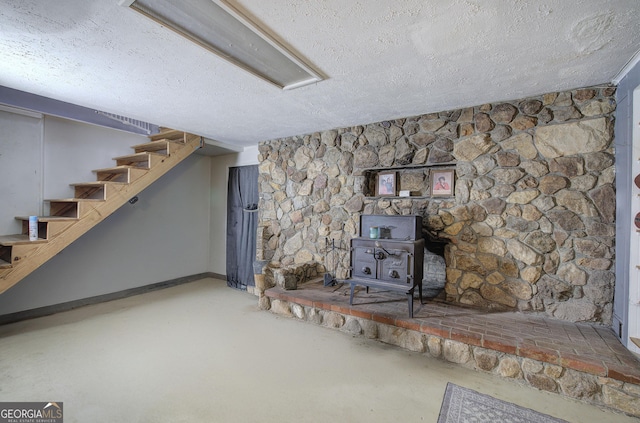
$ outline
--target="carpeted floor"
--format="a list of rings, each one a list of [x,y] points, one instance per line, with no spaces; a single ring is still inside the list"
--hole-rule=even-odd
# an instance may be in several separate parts
[[[438,421],[438,423],[560,423],[567,423],[567,421],[560,419],[492,397],[448,382]]]

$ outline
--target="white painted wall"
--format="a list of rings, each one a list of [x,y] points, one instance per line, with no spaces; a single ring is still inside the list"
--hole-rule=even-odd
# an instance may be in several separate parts
[[[636,232],[631,237],[629,252],[631,259],[629,263],[630,268],[629,271],[630,276],[629,280],[628,297],[628,329],[627,336],[640,339],[640,244],[640,233]],[[640,129],[637,123],[632,129],[633,154],[632,169],[632,179],[640,174],[640,133]],[[640,122],[640,85],[633,91],[632,106],[632,122]],[[640,189],[634,185],[632,199],[632,217],[640,212]],[[633,343],[630,339],[625,339],[627,347],[636,354],[640,354],[640,348]],[[620,280],[622,284],[628,282]]]
[[[137,204],[124,206],[26,278],[0,296],[0,315],[51,305],[142,286],[208,271],[210,234],[210,199],[209,190],[211,157],[192,155],[141,193]],[[91,125],[46,117],[44,128],[44,151],[45,197],[71,197],[69,183],[95,181],[91,169],[113,166],[112,157],[131,153],[130,145],[145,142],[145,137]],[[8,168],[0,168],[3,179],[25,164],[25,159],[16,161]]]
[[[42,204],[43,188],[42,183],[43,129],[43,117],[36,113],[13,113],[10,108],[3,107],[0,111],[0,174],[2,182],[0,186],[0,234],[9,234],[20,233],[21,225],[14,216],[36,215],[42,213]]]
[[[229,168],[239,166],[258,165],[258,146],[252,147],[248,147],[241,153],[212,157],[211,162],[211,229],[210,247],[211,253],[209,267],[211,272],[226,276],[226,230],[227,208],[227,195]]]
[[[56,198],[73,198],[73,190],[68,184],[97,180],[92,170],[115,166],[114,157],[133,153],[131,146],[148,142],[147,137],[135,134],[49,116],[45,116],[44,145],[44,193],[45,199]]]

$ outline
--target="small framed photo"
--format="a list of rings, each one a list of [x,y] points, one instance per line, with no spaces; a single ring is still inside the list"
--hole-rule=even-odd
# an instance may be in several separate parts
[[[380,173],[377,175],[376,194],[378,196],[396,196],[396,172],[387,172],[385,173]]]
[[[433,169],[430,174],[431,178],[431,196],[434,197],[442,196],[443,197],[448,197],[453,196],[454,190],[454,169]]]

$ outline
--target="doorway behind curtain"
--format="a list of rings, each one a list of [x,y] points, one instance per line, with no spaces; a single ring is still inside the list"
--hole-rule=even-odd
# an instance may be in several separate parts
[[[229,173],[227,208],[226,269],[227,285],[237,289],[246,290],[248,286],[255,286],[253,264],[256,257],[256,237],[258,214],[258,165],[253,166],[231,167]]]

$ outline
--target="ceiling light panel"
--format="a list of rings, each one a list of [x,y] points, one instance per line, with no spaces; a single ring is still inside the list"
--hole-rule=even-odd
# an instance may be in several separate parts
[[[225,2],[218,0],[121,0],[120,5],[127,6],[169,28],[234,64],[255,75],[284,89],[295,88],[317,82],[325,78],[272,37],[263,29],[259,27],[245,15]]]

